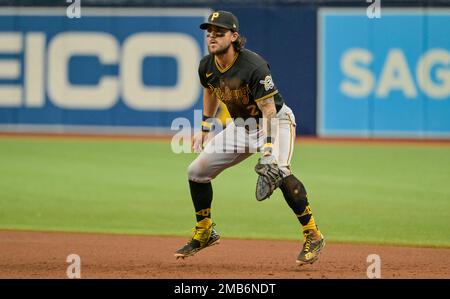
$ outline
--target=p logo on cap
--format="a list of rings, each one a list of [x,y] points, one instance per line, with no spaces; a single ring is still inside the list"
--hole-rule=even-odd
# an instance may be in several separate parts
[[[214,26],[227,29],[236,32],[239,30],[239,23],[237,18],[231,12],[225,11],[216,11],[211,13],[212,14],[208,16],[208,21],[200,25],[200,29],[205,30],[211,25]]]
[[[219,17],[219,13],[218,12],[214,12],[212,15],[210,20],[213,21],[214,21],[214,19]]]

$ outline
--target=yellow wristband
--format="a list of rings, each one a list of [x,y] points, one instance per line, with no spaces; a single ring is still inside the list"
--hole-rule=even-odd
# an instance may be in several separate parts
[[[205,127],[211,129],[212,127],[212,123],[206,122],[207,121],[202,121],[201,125],[203,126],[201,127]]]
[[[263,150],[263,155],[266,156],[271,155],[273,150],[273,144],[271,143],[266,143],[265,145],[264,143]]]

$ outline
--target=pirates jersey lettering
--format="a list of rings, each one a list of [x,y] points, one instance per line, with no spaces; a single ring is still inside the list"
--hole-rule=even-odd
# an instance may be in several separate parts
[[[257,102],[273,96],[274,98],[277,111],[281,109],[284,101],[272,79],[269,66],[265,60],[257,54],[244,48],[242,51],[238,53],[233,62],[226,69],[221,69],[215,60],[214,55],[208,55],[203,58],[200,63],[198,72],[202,86],[211,90],[216,98],[225,104],[232,118],[243,118],[244,120],[250,118],[262,118],[262,113],[257,106]]]

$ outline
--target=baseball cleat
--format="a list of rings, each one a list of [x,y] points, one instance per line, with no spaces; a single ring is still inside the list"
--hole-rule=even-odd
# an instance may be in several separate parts
[[[187,257],[192,256],[199,251],[207,247],[216,245],[220,243],[220,237],[213,227],[211,227],[216,224],[214,224],[208,228],[194,227],[194,235],[190,241],[185,245],[181,248],[176,251],[174,255],[177,259],[183,259]]]
[[[300,253],[297,258],[296,262],[300,265],[311,264],[318,260],[320,253],[322,249],[325,245],[325,241],[323,235],[317,230],[305,230],[304,233],[304,242],[303,247]]]

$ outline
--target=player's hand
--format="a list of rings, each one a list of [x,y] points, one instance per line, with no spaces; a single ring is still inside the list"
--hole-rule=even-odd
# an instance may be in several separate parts
[[[265,165],[272,164],[277,164],[277,161],[275,156],[271,154],[265,154],[267,155],[263,155],[259,160],[259,164]]]
[[[200,153],[203,149],[207,139],[209,132],[199,131],[201,132],[196,133],[193,138],[191,147],[192,151],[196,153]]]
[[[262,157],[259,160],[259,164],[277,164],[277,162],[276,157],[272,154],[273,150],[273,145],[268,143],[266,143],[263,147],[262,153],[263,153]]]
[[[258,163],[255,167],[255,170],[258,176],[255,195],[257,200],[260,201],[270,197],[273,194],[274,190],[280,186],[283,178],[282,173],[277,164],[275,156],[271,154],[267,154],[262,156],[258,161]]]

